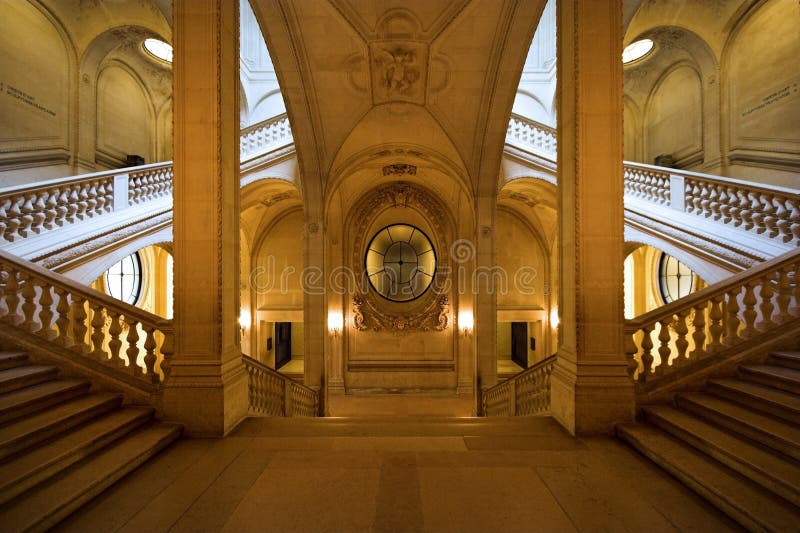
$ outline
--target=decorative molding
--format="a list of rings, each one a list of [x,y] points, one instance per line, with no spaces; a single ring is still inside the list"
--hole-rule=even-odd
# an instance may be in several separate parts
[[[391,164],[383,167],[382,172],[383,176],[392,175],[401,175],[405,174],[412,175],[417,175],[417,168],[415,165],[407,164]]]
[[[440,295],[421,312],[412,311],[397,313],[388,313],[375,307],[375,300],[366,298],[355,294],[352,298],[353,312],[353,328],[359,331],[365,331],[370,330],[374,331],[389,330],[397,334],[403,334],[413,331],[443,331],[449,327],[449,299],[447,295]]]
[[[369,43],[371,62],[371,75],[374,105],[395,101],[411,102],[424,105],[427,71],[428,43],[412,41],[388,40],[390,41],[374,41]]]

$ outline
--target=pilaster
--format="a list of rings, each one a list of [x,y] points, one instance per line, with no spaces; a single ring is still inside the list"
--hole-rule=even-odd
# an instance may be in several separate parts
[[[623,256],[622,89],[622,4],[618,1],[574,0],[559,3],[557,12],[558,28],[558,106],[559,254],[559,309],[560,317],[558,359],[552,378],[551,403],[553,414],[573,435],[610,433],[616,423],[632,420],[634,412],[633,384],[627,376],[623,344]]]
[[[238,319],[240,303],[239,281],[239,104],[238,2],[220,2],[212,0],[175,0],[173,4],[174,38],[173,90],[174,100],[174,183],[175,349],[169,378],[165,385],[163,405],[166,417],[183,423],[190,435],[217,436],[226,434],[246,415],[248,406],[247,374],[242,364]]]
[[[476,199],[477,209],[477,225],[475,249],[475,270],[468,286],[474,295],[475,308],[474,315],[475,348],[476,352],[478,376],[481,390],[497,384],[497,298],[498,282],[495,258],[495,242],[494,238],[496,203],[496,198],[492,196],[480,197]]]

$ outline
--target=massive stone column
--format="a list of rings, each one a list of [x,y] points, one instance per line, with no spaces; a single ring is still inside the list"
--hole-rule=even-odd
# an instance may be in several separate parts
[[[165,387],[163,405],[166,418],[184,423],[189,434],[214,436],[224,435],[242,419],[247,410],[247,377],[241,359],[238,319],[239,309],[239,112],[238,99],[239,62],[238,41],[238,1],[175,0],[173,4],[174,36],[174,179],[175,351],[171,364],[171,373]]]
[[[621,54],[622,32],[622,5],[620,1],[571,0],[558,3],[558,148],[560,275],[559,313],[560,319],[558,358],[552,378],[552,410],[555,417],[572,433],[578,435],[610,433],[615,423],[632,420],[634,410],[633,385],[627,375],[623,344],[623,280],[622,69]]]

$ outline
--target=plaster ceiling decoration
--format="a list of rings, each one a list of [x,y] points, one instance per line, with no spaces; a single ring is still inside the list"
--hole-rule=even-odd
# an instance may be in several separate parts
[[[473,190],[481,180],[485,189],[494,195],[497,167],[504,146],[508,113],[514,101],[518,79],[545,2],[514,0],[443,0],[366,2],[346,0],[295,2],[280,0],[252,0],[254,11],[267,41],[292,122],[298,156],[308,188],[313,186],[321,195],[330,173],[354,155],[378,145],[401,145],[416,142],[453,160],[472,181]],[[313,203],[311,196],[304,190],[304,198]]]

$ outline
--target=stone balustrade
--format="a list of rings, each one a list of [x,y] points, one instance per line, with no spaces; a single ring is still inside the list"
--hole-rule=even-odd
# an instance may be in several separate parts
[[[486,390],[481,393],[481,408],[483,416],[522,416],[548,413],[550,409],[550,378],[555,362],[555,356],[551,356],[508,379]]]
[[[282,114],[241,130],[240,135],[240,158],[242,161],[268,152],[279,147],[291,144],[293,140],[292,132],[287,114]]]
[[[510,144],[533,149],[550,157],[555,158],[557,147],[557,134],[556,129],[515,114],[512,114],[510,119],[506,137],[506,142]]]
[[[250,413],[254,415],[281,417],[314,417],[319,415],[319,396],[318,392],[297,382],[256,360],[247,356],[242,356],[249,378],[249,401]]]
[[[134,205],[140,205],[147,201],[172,195],[172,162],[166,162],[132,168],[101,172],[0,189],[0,234],[5,241],[12,242],[110,213],[115,213]]]
[[[0,321],[21,332],[34,335],[60,352],[68,351],[72,359],[95,367],[99,364],[106,372],[120,376],[125,382],[137,384],[146,391],[161,383],[168,372],[168,363],[173,350],[174,335],[172,322],[120,301],[32,263],[27,262],[0,250]]]
[[[769,340],[787,329],[797,332],[800,327],[800,251],[793,251],[735,275],[720,283],[708,287],[631,320],[626,320],[625,331],[629,375],[639,385],[650,384],[686,368],[696,369],[707,358],[735,352],[743,347]]]

